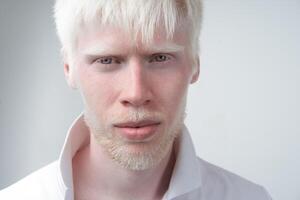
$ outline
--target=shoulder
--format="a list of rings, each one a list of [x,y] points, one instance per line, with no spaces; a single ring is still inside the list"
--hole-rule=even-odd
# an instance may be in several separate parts
[[[234,199],[243,200],[271,200],[271,198],[263,187],[241,177],[233,173],[214,165],[207,162],[199,158],[198,157],[199,163],[199,167],[201,168],[202,182],[202,187],[204,196],[209,194],[210,198],[203,198],[206,199],[221,199],[236,200]],[[210,196],[214,196],[213,198]]]
[[[51,163],[40,169],[30,174],[24,178],[19,181],[0,191],[0,199],[11,200],[18,200],[25,199],[36,200],[45,199],[43,200],[58,199],[52,195],[59,195],[58,188],[59,190],[58,181],[58,162],[56,161]]]

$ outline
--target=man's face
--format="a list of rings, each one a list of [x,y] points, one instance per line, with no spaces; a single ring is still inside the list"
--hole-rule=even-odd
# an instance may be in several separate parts
[[[184,115],[188,85],[198,78],[197,69],[193,75],[192,60],[189,54],[187,35],[183,30],[177,30],[172,40],[167,40],[164,33],[157,31],[153,41],[148,44],[142,43],[140,39],[133,43],[130,36],[119,28],[106,26],[95,28],[86,28],[79,34],[77,49],[74,55],[74,66],[65,65],[65,70],[69,83],[78,87],[83,97],[85,108],[85,120],[96,140],[108,153],[111,157],[123,166],[130,169],[146,169],[157,165],[171,150],[174,139],[181,131]]]

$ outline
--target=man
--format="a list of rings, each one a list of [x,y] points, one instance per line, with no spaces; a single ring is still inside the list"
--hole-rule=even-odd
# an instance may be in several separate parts
[[[100,199],[129,200],[189,199],[198,200],[264,200],[271,199],[263,188],[222,169],[197,158],[188,132],[183,123],[184,119],[188,85],[197,81],[199,74],[198,42],[200,30],[202,5],[200,0],[161,0],[141,0],[137,1],[127,0],[57,0],[55,7],[55,16],[58,34],[63,47],[64,63],[64,70],[67,82],[71,88],[78,89],[82,96],[84,104],[84,111],[70,128],[68,135],[59,160],[39,170],[0,192],[0,199],[60,200],[96,200]]]

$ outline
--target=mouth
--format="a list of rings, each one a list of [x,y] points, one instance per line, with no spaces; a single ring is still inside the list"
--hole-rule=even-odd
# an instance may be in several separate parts
[[[162,122],[150,120],[142,120],[144,121],[132,122],[126,122],[122,123],[114,124],[114,126],[126,140],[138,142],[151,140],[151,139],[155,134],[156,133],[158,128],[161,123]]]
[[[143,127],[156,125],[160,124],[160,122],[151,120],[144,120],[142,121],[134,122],[132,122],[128,121],[130,122],[118,123],[113,126],[120,128],[141,128]]]

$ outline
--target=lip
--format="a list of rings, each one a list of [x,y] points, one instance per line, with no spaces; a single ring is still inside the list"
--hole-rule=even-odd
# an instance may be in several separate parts
[[[133,122],[128,121],[130,122],[128,122],[118,123],[114,125],[115,127],[122,128],[141,128],[147,126],[157,125],[161,123],[159,121],[149,120],[141,120],[143,121]]]
[[[149,120],[142,120],[144,121],[134,122],[127,122],[115,124],[114,126],[126,140],[139,142],[142,141],[147,141],[151,139],[155,134],[158,128],[161,123],[157,121]]]

